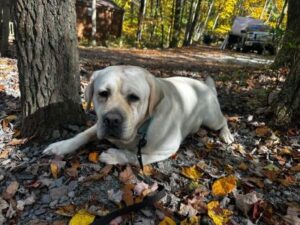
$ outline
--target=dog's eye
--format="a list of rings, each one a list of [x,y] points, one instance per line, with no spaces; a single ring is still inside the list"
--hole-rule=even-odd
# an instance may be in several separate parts
[[[136,102],[140,100],[140,99],[137,95],[133,94],[131,94],[127,96],[128,101],[131,102]]]
[[[101,91],[97,94],[101,97],[104,98],[108,98],[109,94],[109,91]]]

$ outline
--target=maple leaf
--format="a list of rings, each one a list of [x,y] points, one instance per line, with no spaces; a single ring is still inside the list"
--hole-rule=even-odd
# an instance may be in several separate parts
[[[55,213],[63,216],[71,217],[75,214],[76,208],[77,207],[73,204],[69,204],[67,205],[61,206],[56,209]]]
[[[122,198],[126,205],[128,206],[133,204],[134,203],[133,194],[134,185],[132,184],[125,184],[123,188],[122,189],[123,193]]]
[[[191,167],[182,167],[181,174],[190,179],[195,180],[193,181],[197,180],[203,176],[203,174],[202,173],[198,171],[197,167],[195,165]]]
[[[225,209],[220,208],[220,205],[218,201],[212,201],[207,204],[208,212],[208,216],[212,219],[215,224],[216,225],[223,225],[230,221],[230,217],[233,213],[232,211]]]
[[[254,191],[244,195],[242,194],[234,193],[234,195],[236,203],[237,208],[239,208],[244,214],[246,217],[248,214],[248,213],[253,206],[256,202],[261,201],[261,194],[258,193]]]
[[[256,128],[255,132],[256,134],[256,136],[261,137],[266,137],[271,135],[271,131],[267,126],[264,126]]]
[[[224,177],[217,180],[213,183],[212,188],[212,194],[216,196],[223,196],[227,195],[227,194],[232,192],[236,187],[237,182],[237,178],[234,176],[227,176],[229,177]]]

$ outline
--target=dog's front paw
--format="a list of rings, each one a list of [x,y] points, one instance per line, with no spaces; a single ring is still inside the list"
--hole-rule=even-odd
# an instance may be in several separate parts
[[[128,159],[127,159],[125,154],[120,150],[112,148],[111,148],[106,151],[102,153],[101,153],[100,157],[100,161],[107,164],[113,165],[120,164],[118,165],[123,165],[127,163],[128,163]]]
[[[223,128],[220,133],[220,138],[227,144],[231,144],[234,140],[234,138],[227,126]]]
[[[76,146],[74,146],[70,140],[63,140],[65,141],[60,141],[52,144],[47,147],[43,152],[43,154],[50,155],[64,155],[73,152],[75,149],[76,151]]]

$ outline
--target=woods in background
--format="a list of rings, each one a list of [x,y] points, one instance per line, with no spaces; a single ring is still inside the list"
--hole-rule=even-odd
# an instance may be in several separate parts
[[[273,27],[277,34],[282,34],[284,29],[287,0],[170,0],[114,0],[118,5],[125,9],[123,28],[123,35],[122,40],[124,44],[151,47],[173,47],[188,46],[194,42],[198,42],[202,40],[204,34],[210,34],[217,38],[224,38],[231,28],[235,16],[247,16],[263,20],[269,25]]]

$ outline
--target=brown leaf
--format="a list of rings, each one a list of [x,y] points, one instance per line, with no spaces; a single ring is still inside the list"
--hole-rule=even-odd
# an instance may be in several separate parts
[[[70,204],[66,205],[58,207],[56,211],[54,212],[57,214],[64,216],[71,217],[75,214],[76,210],[76,206],[73,204]]]
[[[127,183],[131,182],[135,177],[135,175],[134,175],[130,165],[127,165],[126,169],[120,173],[119,178],[120,181],[126,184]]]
[[[100,170],[100,172],[89,176],[84,179],[83,182],[94,181],[100,180],[105,177],[109,174],[113,167],[113,165],[106,165],[105,167]]]
[[[284,179],[277,179],[277,181],[279,181],[283,186],[288,187],[292,185],[296,184],[296,180],[295,177],[291,176],[287,176],[287,174]]]
[[[77,168],[71,167],[66,169],[65,168],[65,173],[70,177],[74,178],[78,177],[78,172]]]
[[[28,138],[21,139],[17,139],[15,138],[11,140],[8,144],[8,145],[13,146],[21,145],[25,144],[28,140]]]
[[[271,135],[271,131],[267,126],[264,126],[256,128],[255,132],[258,137],[266,137]]]
[[[300,172],[300,163],[297,164],[297,165],[290,168],[291,171],[296,172]]]
[[[133,204],[134,203],[133,194],[134,185],[132,184],[125,184],[123,188],[122,189],[123,193],[122,198],[126,205],[128,206]]]
[[[10,151],[6,149],[3,149],[0,154],[0,159],[7,159],[9,155]]]
[[[155,173],[155,169],[150,165],[145,165],[144,167],[143,165],[143,170],[144,171],[140,170],[141,173],[147,176],[150,176],[154,174]]]
[[[247,183],[248,182],[250,182],[254,184],[258,187],[262,189],[263,187],[264,189],[264,183],[262,179],[254,177],[246,177],[248,178],[243,178],[243,181]]]
[[[237,182],[237,178],[234,176],[227,176],[229,177],[224,177],[217,180],[213,183],[212,188],[212,194],[216,196],[225,196],[230,193],[236,188]]]
[[[6,200],[10,200],[16,193],[19,187],[19,183],[16,181],[14,181],[10,183],[6,189],[3,194],[3,198]]]

